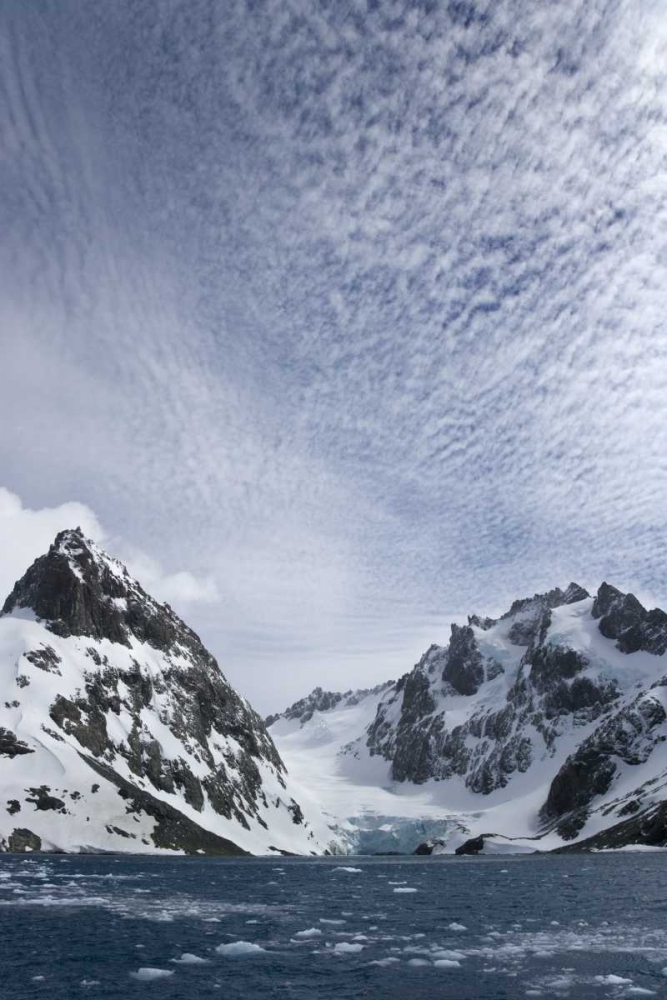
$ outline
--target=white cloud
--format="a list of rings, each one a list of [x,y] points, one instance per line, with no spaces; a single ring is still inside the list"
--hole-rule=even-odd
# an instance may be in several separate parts
[[[216,602],[220,597],[217,585],[212,576],[199,577],[187,570],[181,570],[174,573],[165,573],[159,562],[140,550],[125,543],[120,538],[114,546],[113,541],[108,544],[114,550],[110,553],[125,563],[129,571],[142,585],[146,591],[157,599],[168,603],[177,608],[198,603],[208,604]]]
[[[32,562],[47,551],[57,533],[68,528],[81,527],[85,536],[108,548],[111,555],[121,560],[150,594],[159,600],[168,602],[176,609],[189,609],[192,605],[217,601],[219,594],[214,580],[211,576],[199,577],[186,569],[171,573],[166,572],[159,562],[120,538],[110,539],[93,511],[84,504],[74,501],[51,507],[33,510],[23,506],[20,498],[5,487],[0,487],[0,605]]]
[[[0,106],[0,133],[15,158],[0,190],[11,223],[0,245],[0,337],[0,466],[27,502],[44,494],[81,497],[109,532],[109,548],[131,560],[147,588],[185,608],[232,680],[268,710],[320,683],[339,689],[409,669],[425,643],[446,640],[449,612],[497,612],[521,595],[577,579],[591,587],[606,579],[640,593],[667,596],[667,418],[667,291],[665,157],[667,79],[664,6],[656,0],[431,4],[383,3],[254,5],[232,0],[200,17],[198,1],[165,6],[157,21],[147,6],[119,0],[90,18],[80,10],[13,5],[5,74],[9,101]],[[128,539],[160,562],[138,558]]]
[[[68,502],[55,507],[32,510],[23,506],[19,497],[4,487],[0,487],[0,605],[4,602],[17,580],[21,578],[33,561],[46,552],[59,531],[80,526],[85,535],[100,543],[104,540],[104,533],[96,516],[89,508],[79,502]]]

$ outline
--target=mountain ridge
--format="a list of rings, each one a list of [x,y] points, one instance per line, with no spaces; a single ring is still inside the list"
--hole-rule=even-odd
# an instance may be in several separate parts
[[[514,602],[508,612],[495,619],[471,615],[467,625],[452,625],[449,645],[432,645],[415,666],[392,685],[383,687],[356,732],[349,728],[337,749],[332,735],[328,751],[326,730],[336,733],[335,714],[345,715],[334,695],[329,694],[330,708],[315,710],[296,732],[287,713],[273,717],[270,729],[292,772],[299,773],[301,752],[317,728],[316,751],[324,769],[329,768],[331,788],[321,787],[325,799],[334,796],[335,781],[348,782],[348,799],[370,802],[369,777],[393,797],[395,824],[400,829],[402,808],[414,824],[417,801],[432,830],[436,817],[441,816],[440,839],[453,850],[466,832],[474,837],[498,825],[497,834],[526,841],[526,849],[558,849],[579,840],[595,847],[595,836],[619,824],[642,844],[641,825],[625,823],[628,814],[645,815],[656,843],[656,821],[663,795],[667,800],[667,657],[667,615],[659,608],[648,610],[631,594],[624,594],[604,581],[593,597],[576,583]],[[385,796],[375,811],[386,819],[393,802]],[[367,827],[374,807],[364,813]]]

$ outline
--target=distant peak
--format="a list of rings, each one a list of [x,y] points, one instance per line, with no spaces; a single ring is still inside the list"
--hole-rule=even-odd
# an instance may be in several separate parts
[[[532,607],[541,607],[551,609],[583,600],[590,597],[589,593],[583,587],[572,581],[565,590],[556,587],[546,592],[535,594],[531,597],[515,600],[508,611],[500,617],[505,619]]]

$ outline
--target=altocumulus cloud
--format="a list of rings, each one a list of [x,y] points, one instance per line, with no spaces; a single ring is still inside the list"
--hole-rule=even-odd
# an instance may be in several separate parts
[[[143,563],[145,583],[162,574],[195,600],[191,617],[232,678],[266,710],[318,683],[343,688],[407,670],[429,640],[446,641],[448,620],[468,611],[500,612],[513,597],[574,579],[593,587],[603,578],[666,602],[667,370],[667,23],[659,0],[339,3],[182,0],[152,4],[61,1],[50,5],[6,4],[0,13],[0,126],[5,154],[0,167],[0,329],[5,349],[0,374],[0,464],[9,486],[37,509],[58,509],[68,497],[79,497],[114,537],[160,561],[170,572]]]

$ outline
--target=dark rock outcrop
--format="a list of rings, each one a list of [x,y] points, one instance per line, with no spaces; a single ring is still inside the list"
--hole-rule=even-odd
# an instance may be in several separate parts
[[[42,843],[41,838],[28,829],[22,828],[15,828],[7,840],[6,850],[12,853],[24,853],[37,852],[41,851]]]
[[[469,839],[457,848],[456,848],[454,853],[459,856],[474,855],[478,854],[484,850],[484,836],[481,835],[477,837]]]
[[[443,674],[443,678],[459,695],[470,695],[475,694],[484,680],[484,666],[471,626],[458,626],[452,623],[449,647],[449,653]]]
[[[617,640],[616,644],[619,650],[627,654],[642,650],[659,656],[667,651],[667,614],[660,609],[646,610],[636,597],[632,593],[625,594],[605,582],[600,586],[593,605],[592,614],[594,618],[599,619],[599,630],[605,637]]]
[[[4,756],[11,758],[22,755],[29,754],[35,752],[24,742],[19,740],[14,733],[4,728],[0,727],[0,757]]]
[[[91,768],[118,788],[119,795],[126,803],[125,807],[128,814],[143,813],[155,819],[156,823],[151,836],[155,847],[184,852],[188,854],[200,854],[230,856],[240,856],[248,854],[234,843],[200,826],[169,804],[157,798],[149,792],[138,788],[122,777],[109,766],[82,754]]]
[[[611,849],[634,845],[657,847],[667,847],[667,800],[657,804],[654,804],[628,819],[623,820],[588,838],[581,840],[574,844],[557,848],[554,853],[578,853],[587,851]]]
[[[428,856],[432,855],[436,846],[444,846],[444,841],[436,839],[434,840],[430,840],[420,843],[412,854],[420,856]]]
[[[611,788],[621,762],[635,767],[645,762],[653,751],[655,744],[654,731],[659,731],[658,740],[663,741],[662,727],[667,720],[667,714],[657,693],[659,685],[646,692],[642,692],[633,702],[602,722],[565,762],[553,780],[540,814],[543,821],[547,826],[556,824],[559,833],[566,839],[573,839],[584,826],[596,797],[607,793]]]

